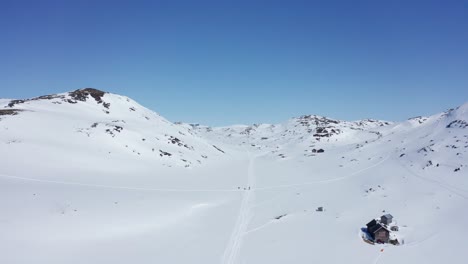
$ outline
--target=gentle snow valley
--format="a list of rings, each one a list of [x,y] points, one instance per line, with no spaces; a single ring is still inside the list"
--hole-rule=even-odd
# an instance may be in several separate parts
[[[0,263],[10,264],[171,263],[227,264],[320,263],[379,264],[402,263],[466,263],[468,244],[463,236],[468,233],[468,103],[432,116],[411,118],[403,122],[391,122],[369,119],[351,122],[310,115],[290,119],[280,124],[239,125],[227,127],[211,127],[195,124],[173,123],[126,97],[88,88],[67,93],[22,100],[0,99]],[[400,245],[370,245],[361,240],[361,229],[372,219],[391,212],[400,229],[397,233],[404,243]],[[322,206],[323,212],[315,211]]]

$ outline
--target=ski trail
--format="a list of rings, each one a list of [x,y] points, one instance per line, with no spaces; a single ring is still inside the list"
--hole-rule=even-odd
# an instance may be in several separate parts
[[[387,247],[385,245],[381,245],[383,246],[380,246],[380,248],[378,252],[378,255],[373,263],[374,264],[378,264],[381,258],[384,253],[384,249]]]
[[[60,184],[65,185],[79,186],[96,188],[117,189],[126,190],[149,191],[172,192],[241,192],[236,189],[180,189],[148,188],[130,187],[120,186],[116,186],[102,185],[90,184],[74,182],[58,181],[48,180],[44,180],[31,178],[0,174],[0,178],[7,178],[26,181],[44,183]]]
[[[266,190],[282,188],[295,187],[324,183],[328,183],[342,180],[353,176],[361,173],[375,167],[380,165],[386,161],[390,158],[390,155],[372,165],[359,170],[348,175],[331,179],[325,180],[315,181],[302,183],[283,185],[269,186],[256,188],[254,189],[259,191],[262,190]]]
[[[243,194],[243,198],[241,204],[238,217],[229,242],[227,246],[223,255],[222,264],[232,264],[236,263],[239,257],[239,253],[241,248],[243,236],[246,233],[249,222],[252,216],[250,205],[254,199],[254,192],[253,188],[255,183],[254,164],[255,157],[251,156],[249,151],[249,158],[247,186],[251,188],[250,190],[245,190]]]
[[[424,177],[419,175],[408,168],[399,162],[397,163],[402,167],[408,172],[414,176],[422,180],[436,185],[460,197],[466,200],[468,200],[468,195],[465,190],[463,190],[454,186],[449,185],[436,180]]]
[[[268,222],[259,226],[249,230],[244,233],[244,235],[247,235],[251,233],[255,232],[264,228],[267,226],[268,226],[274,223],[273,221],[268,221]]]
[[[378,264],[380,259],[382,255],[382,252],[379,252],[379,253],[373,264]]]
[[[432,234],[418,241],[411,242],[407,244],[404,244],[401,246],[410,247],[416,246],[421,244],[438,236],[438,233],[433,233],[435,234]]]

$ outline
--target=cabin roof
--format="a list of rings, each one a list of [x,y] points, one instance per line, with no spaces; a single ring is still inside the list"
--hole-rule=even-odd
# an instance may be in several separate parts
[[[374,219],[372,220],[368,223],[367,224],[366,226],[369,228],[376,225],[377,223],[378,222]]]
[[[371,233],[375,233],[381,229],[383,229],[387,231],[389,234],[390,232],[390,230],[383,225],[379,223],[378,225],[379,227],[372,231],[374,232]]]
[[[370,233],[374,233],[383,228],[384,229],[388,232],[390,233],[390,230],[383,224],[379,222],[374,219],[373,219],[366,225],[367,227],[367,231]]]
[[[390,214],[386,214],[381,217],[384,217],[388,219],[390,219],[394,217]]]

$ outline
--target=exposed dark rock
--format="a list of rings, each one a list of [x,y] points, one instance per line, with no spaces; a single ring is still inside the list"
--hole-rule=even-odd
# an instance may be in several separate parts
[[[280,215],[274,218],[277,220],[278,220],[286,216],[288,214],[282,214],[284,215]]]
[[[214,148],[223,153],[225,153],[223,150],[214,145],[213,146]]]
[[[445,127],[448,128],[464,128],[468,127],[468,122],[467,122],[463,120],[456,120],[451,122]]]
[[[161,157],[164,156],[172,156],[172,154],[161,150],[158,151],[160,151],[160,155]]]
[[[315,131],[314,137],[330,137],[336,134],[342,133],[341,132],[339,129],[328,126],[329,127],[317,127]]]
[[[75,100],[82,101],[86,101],[88,97],[88,95],[90,95],[97,101],[102,103],[102,97],[104,96],[105,92],[96,89],[90,88],[86,88],[84,89],[80,89],[70,92],[69,93],[70,97]]]
[[[323,126],[333,124],[339,124],[340,122],[336,120],[325,118],[327,117],[322,117],[314,115],[303,115],[305,116],[300,116],[298,119],[299,124],[300,124],[304,126],[312,126],[310,125]]]
[[[171,135],[169,139],[172,144],[179,144],[177,145],[182,146],[181,141],[181,140],[175,137],[172,136]]]
[[[26,100],[13,100],[9,102],[8,107],[13,107],[17,104],[21,104],[25,103]]]
[[[317,127],[316,130],[317,133],[328,133],[328,130],[327,132],[326,128],[322,127]]]
[[[418,153],[425,152],[430,152],[428,151],[434,152],[433,148],[432,150],[429,146],[425,147],[424,147],[420,149],[417,151]]]
[[[111,103],[107,103],[102,100],[102,98],[106,93],[106,92],[92,88],[86,88],[84,89],[80,89],[69,93],[69,95],[73,100],[77,101],[81,101],[85,102],[89,96],[93,97],[98,104],[102,104],[105,108],[109,109]]]
[[[19,109],[0,109],[0,116],[7,115],[16,115],[20,112],[24,110]]]
[[[420,124],[424,123],[427,119],[426,117],[418,116],[410,118],[407,120],[412,120],[416,121]]]
[[[178,138],[173,136],[170,136],[168,140],[170,141],[167,143],[171,143],[179,146],[182,146],[190,150],[194,150],[194,148],[193,147],[186,144],[184,144],[184,142]]]
[[[255,129],[251,127],[247,127],[244,131],[240,132],[240,134],[245,134],[250,135],[252,131],[255,131]]]
[[[8,105],[9,108],[13,107],[18,104],[22,104],[30,101],[45,100],[60,99],[64,99],[64,96],[62,95],[58,95],[54,94],[52,95],[46,95],[37,97],[30,99],[11,100]]]
[[[98,104],[102,104],[105,108],[109,109],[110,103],[103,102],[102,98],[106,92],[101,91],[93,88],[84,88],[86,89],[81,89],[70,92],[67,94],[72,98],[68,98],[64,95],[59,95],[55,94],[36,97],[31,99],[13,100],[9,101],[8,107],[13,107],[16,105],[21,104],[32,101],[43,100],[61,99],[61,101],[66,103],[75,104],[79,101],[86,101],[89,95],[95,99]],[[56,103],[60,104],[60,102],[52,102]]]
[[[106,131],[105,132],[111,135],[113,136],[111,137],[115,137],[115,133],[114,132],[120,133],[123,129],[123,127],[119,126],[106,125],[111,128],[106,129]]]

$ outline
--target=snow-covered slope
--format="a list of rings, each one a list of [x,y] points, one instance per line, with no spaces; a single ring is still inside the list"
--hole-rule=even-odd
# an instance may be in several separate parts
[[[268,124],[256,124],[249,126],[242,125],[227,127],[217,127],[213,128],[196,124],[180,124],[188,129],[192,129],[199,135],[217,142],[241,146],[247,145],[257,150],[262,151],[269,150],[282,158],[286,158],[286,153],[282,153],[281,150],[290,146],[296,146],[303,149],[305,156],[311,156],[315,155],[317,150],[324,147],[329,148],[340,147],[346,145],[373,142],[382,137],[381,131],[383,127],[393,124],[389,122],[368,119],[359,121],[351,122],[336,120],[314,115],[306,115],[297,118],[293,118],[283,123],[274,125]]]
[[[420,117],[397,123],[374,120],[348,122],[310,115],[291,119],[281,124],[213,128],[200,125],[174,124],[128,98],[91,89],[24,100],[0,100],[0,248],[0,263],[352,263],[463,263],[467,256],[463,234],[468,233],[468,121],[468,104],[431,117]],[[362,229],[370,220],[384,213],[392,213],[400,229],[396,234],[402,245],[369,245],[361,239]]]
[[[61,169],[93,171],[98,167],[102,170],[120,171],[119,165],[134,165],[139,168],[144,164],[151,166],[170,166],[194,167],[222,157],[223,153],[202,139],[194,135],[188,130],[173,124],[157,114],[145,108],[127,97],[106,93],[93,89],[85,89],[63,94],[45,96],[27,100],[14,100],[1,102],[2,114],[0,124],[2,130],[1,139],[6,145],[1,150],[1,156],[10,156],[11,162],[2,169],[4,173],[20,173],[22,167],[34,166],[36,173],[50,174],[56,171],[61,174]]]

